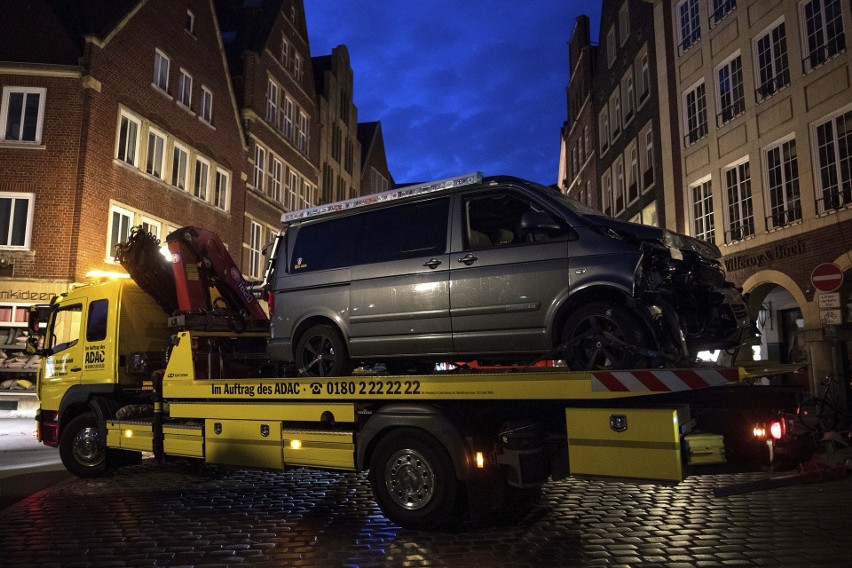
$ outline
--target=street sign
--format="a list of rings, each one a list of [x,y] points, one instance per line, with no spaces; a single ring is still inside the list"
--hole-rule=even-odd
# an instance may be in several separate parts
[[[811,274],[811,284],[818,290],[824,292],[833,292],[841,287],[843,280],[843,273],[838,266],[832,263],[821,263],[814,268]]]
[[[824,293],[818,295],[818,305],[819,309],[840,309],[841,307],[840,292],[834,292],[832,293]]]
[[[842,322],[842,314],[841,310],[820,310],[820,320],[823,325],[840,325]]]

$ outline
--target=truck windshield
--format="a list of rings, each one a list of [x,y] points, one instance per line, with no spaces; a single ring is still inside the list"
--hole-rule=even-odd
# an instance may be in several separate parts
[[[50,332],[49,346],[54,353],[76,345],[80,338],[80,334],[82,315],[82,306],[78,304],[64,308],[59,309],[55,314]]]

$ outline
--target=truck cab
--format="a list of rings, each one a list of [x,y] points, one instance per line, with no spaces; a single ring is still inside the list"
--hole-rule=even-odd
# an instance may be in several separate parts
[[[65,424],[85,414],[96,428],[101,428],[111,406],[124,402],[132,404],[134,393],[144,390],[152,370],[163,367],[169,336],[166,315],[153,299],[128,278],[112,278],[78,287],[55,299],[51,305],[42,350],[45,359],[37,380],[37,389],[41,405],[37,418],[39,439],[47,445],[60,446],[59,432],[66,432]]]

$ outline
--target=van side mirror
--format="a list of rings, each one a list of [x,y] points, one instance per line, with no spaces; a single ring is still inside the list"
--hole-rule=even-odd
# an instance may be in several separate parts
[[[541,232],[549,234],[554,234],[563,230],[563,227],[553,219],[550,215],[543,211],[526,211],[521,215],[520,222],[520,227],[523,231],[530,232]]]
[[[26,352],[29,354],[39,354],[44,355],[47,350],[42,349],[43,339],[45,335],[50,317],[53,311],[53,306],[44,304],[39,304],[30,306],[28,316],[28,328],[29,336],[26,345]]]

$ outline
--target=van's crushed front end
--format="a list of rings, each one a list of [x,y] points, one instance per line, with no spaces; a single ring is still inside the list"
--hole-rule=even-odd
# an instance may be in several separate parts
[[[741,290],[727,280],[721,262],[721,253],[714,244],[661,229],[655,238],[644,238],[641,242],[642,257],[636,271],[634,295],[638,303],[647,308],[665,358],[675,360],[694,359],[698,352],[732,348],[741,344],[744,334],[754,329]]]

